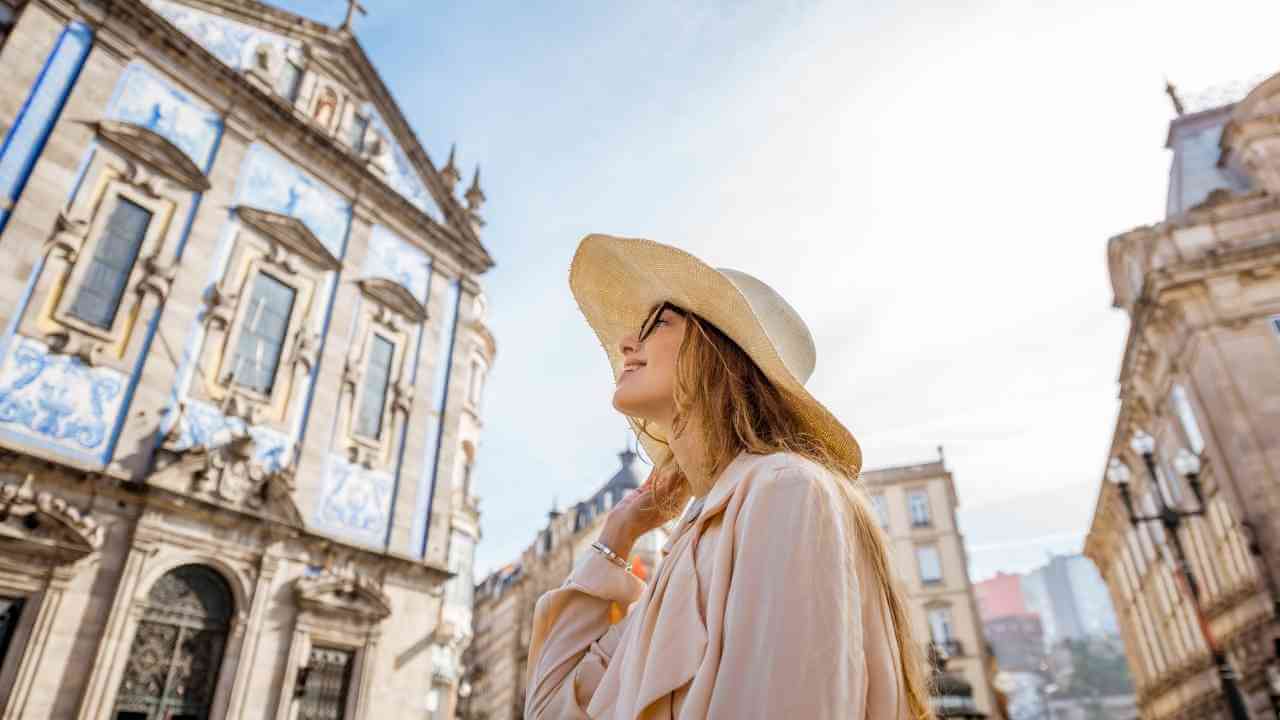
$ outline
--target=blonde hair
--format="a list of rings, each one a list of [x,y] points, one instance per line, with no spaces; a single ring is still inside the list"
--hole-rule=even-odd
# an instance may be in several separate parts
[[[845,524],[851,545],[864,551],[889,611],[904,696],[912,720],[932,720],[924,652],[913,631],[906,596],[893,569],[888,539],[875,517],[863,485],[856,479],[858,469],[839,459],[845,456],[824,445],[821,434],[814,431],[791,397],[778,388],[739,346],[715,327],[691,313],[686,313],[686,328],[677,356],[674,396],[676,411],[671,434],[677,437],[692,426],[699,432],[706,465],[694,478],[687,475],[676,463],[666,440],[651,433],[644,420],[630,419],[637,431],[668,447],[664,457],[654,458],[654,499],[668,516],[674,517],[691,496],[703,496],[726,466],[742,452],[761,455],[782,452],[796,453],[847,481],[835,483],[854,522]]]

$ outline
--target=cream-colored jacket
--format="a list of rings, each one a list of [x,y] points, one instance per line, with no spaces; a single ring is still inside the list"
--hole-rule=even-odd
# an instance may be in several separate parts
[[[866,558],[851,547],[842,525],[850,521],[836,493],[835,482],[847,482],[799,456],[781,453],[767,456],[742,454],[727,467],[706,497],[692,505],[665,548],[665,557],[648,586],[595,552],[589,552],[561,588],[542,595],[534,612],[525,715],[529,720],[670,718],[899,720],[908,717],[900,688],[896,646],[885,603]],[[612,602],[631,608],[624,620],[610,627],[609,615]]]

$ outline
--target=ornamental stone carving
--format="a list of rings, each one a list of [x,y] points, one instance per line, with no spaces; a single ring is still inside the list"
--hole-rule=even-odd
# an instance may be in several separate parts
[[[91,514],[82,512],[65,499],[49,491],[35,491],[35,473],[29,471],[20,483],[7,483],[0,486],[0,534],[21,541],[35,554],[58,563],[72,562],[97,552],[103,543],[105,531]]]
[[[341,573],[326,569],[320,575],[299,577],[294,583],[294,593],[297,603],[303,610],[325,615],[346,616],[374,624],[379,623],[391,615],[390,598],[375,580],[355,572]]]

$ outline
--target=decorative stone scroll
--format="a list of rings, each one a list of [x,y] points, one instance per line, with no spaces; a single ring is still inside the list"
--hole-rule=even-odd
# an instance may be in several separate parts
[[[304,610],[326,615],[345,615],[370,623],[379,623],[391,615],[390,599],[375,580],[353,572],[344,574],[326,570],[318,576],[303,576],[294,581],[294,593],[299,606]]]
[[[103,543],[105,530],[92,515],[82,512],[65,499],[49,491],[35,491],[34,486],[35,473],[27,473],[21,483],[0,484],[0,535],[21,541],[37,555],[60,564],[75,561],[97,552]]]

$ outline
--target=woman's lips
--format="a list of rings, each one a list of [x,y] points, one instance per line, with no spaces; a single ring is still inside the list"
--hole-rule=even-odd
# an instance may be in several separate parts
[[[624,365],[623,369],[618,378],[618,383],[620,381],[633,371],[637,370],[644,367],[645,363],[628,363]]]

